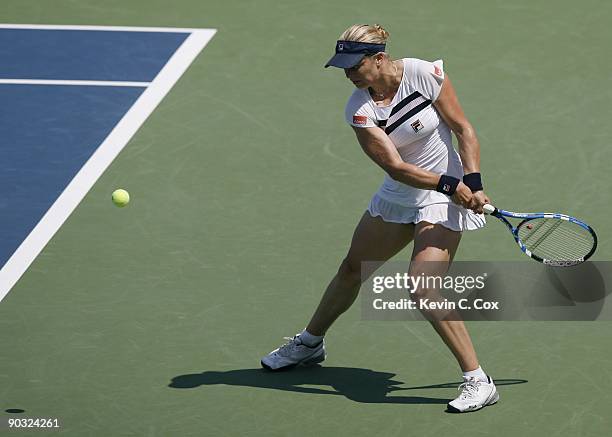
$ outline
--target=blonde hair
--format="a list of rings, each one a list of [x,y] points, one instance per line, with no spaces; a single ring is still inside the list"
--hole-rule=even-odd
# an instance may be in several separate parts
[[[379,44],[385,44],[390,34],[381,26],[377,24],[372,25],[362,24],[356,24],[351,26],[343,32],[339,39],[339,40]]]

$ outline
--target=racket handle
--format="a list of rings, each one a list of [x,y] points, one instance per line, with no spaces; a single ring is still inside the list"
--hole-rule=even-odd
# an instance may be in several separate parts
[[[496,208],[492,205],[488,204],[484,204],[486,205],[483,205],[483,211],[487,214],[492,214],[495,212]]]

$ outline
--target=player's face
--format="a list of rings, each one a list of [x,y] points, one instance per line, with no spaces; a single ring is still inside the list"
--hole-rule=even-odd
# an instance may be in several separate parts
[[[355,66],[344,70],[346,77],[358,88],[367,88],[374,82],[378,74],[378,69],[374,57],[366,56]]]

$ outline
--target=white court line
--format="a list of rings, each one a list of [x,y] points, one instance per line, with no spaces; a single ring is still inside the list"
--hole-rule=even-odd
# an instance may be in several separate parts
[[[216,33],[216,29],[194,29],[171,57],[148,87],[144,91],[72,180],[0,271],[0,302],[6,295],[73,211],[98,179],[186,70],[200,52]]]
[[[16,24],[0,23],[0,29],[23,29],[46,30],[81,30],[118,31],[141,32],[156,32],[179,33],[193,33],[208,30],[217,30],[213,29],[180,28],[156,27],[142,27],[120,26],[105,26],[83,25],[51,25],[29,24]]]
[[[100,81],[78,80],[50,80],[28,79],[0,79],[0,84],[13,84],[18,85],[22,84],[29,85],[51,85],[74,86],[102,86],[125,87],[148,87],[152,82],[140,82],[118,81]]]

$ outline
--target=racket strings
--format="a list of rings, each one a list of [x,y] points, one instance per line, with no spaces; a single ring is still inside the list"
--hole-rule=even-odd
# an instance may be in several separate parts
[[[524,244],[530,244],[534,248],[538,247],[541,242],[560,226],[561,222],[560,220],[547,221],[545,220],[540,220],[531,230],[531,231],[524,240]],[[538,238],[532,243],[530,243],[530,240],[534,240],[535,235]]]
[[[583,234],[572,229],[568,229],[562,225],[555,228],[554,233],[549,233],[548,238],[539,239],[533,247],[532,252],[545,259],[556,260],[576,260],[585,256],[592,249],[592,239],[589,233]]]
[[[578,225],[566,220],[550,218],[542,218],[528,221],[523,223],[519,228],[518,232],[519,238],[530,252],[544,259],[558,261],[567,261],[580,259],[587,255],[591,250],[594,244],[594,239],[590,232]]]

